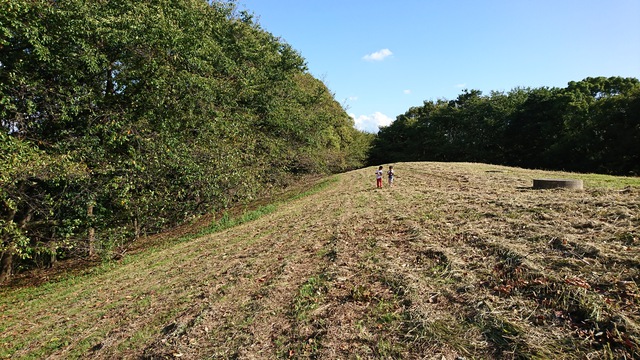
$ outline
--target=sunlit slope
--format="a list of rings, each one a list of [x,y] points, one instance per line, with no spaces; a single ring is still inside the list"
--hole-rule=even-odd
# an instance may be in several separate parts
[[[397,178],[394,188],[375,189],[374,167],[342,174],[318,192],[282,204],[254,221],[203,237],[149,250],[81,276],[35,288],[5,291],[0,300],[0,356],[20,358],[140,358],[284,358],[295,357],[342,358],[484,358],[497,357],[532,358],[637,357],[640,332],[638,321],[640,250],[640,179],[553,173],[479,164],[395,163]],[[578,177],[585,180],[585,191],[531,190],[532,178]]]

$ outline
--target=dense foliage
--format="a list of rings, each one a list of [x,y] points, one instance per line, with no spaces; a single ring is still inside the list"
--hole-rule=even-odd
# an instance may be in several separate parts
[[[341,171],[362,165],[370,138],[354,129],[352,121],[325,86],[306,71],[304,60],[292,47],[259,27],[246,12],[237,13],[234,3],[198,0],[168,1],[123,0],[100,1],[0,0],[0,279],[1,283],[17,266],[48,265],[61,256],[105,254],[112,248],[145,233],[155,232],[196,215],[251,199],[299,174]]]
[[[454,100],[425,101],[422,106],[411,108],[388,126],[381,129],[375,142],[370,161],[376,163],[403,161],[464,161],[500,164],[532,168],[540,168],[625,175],[640,173],[640,83],[636,78],[598,77],[570,83],[566,88],[518,88],[506,93],[493,91],[487,96],[476,90],[465,90]]]

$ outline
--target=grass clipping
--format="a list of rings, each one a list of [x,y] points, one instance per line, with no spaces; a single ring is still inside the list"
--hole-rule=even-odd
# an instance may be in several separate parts
[[[374,167],[346,173],[324,188],[280,204],[242,221],[217,222],[200,236],[138,252],[83,274],[34,287],[6,289],[0,293],[0,358],[267,358],[393,358],[416,359],[499,358],[631,359],[640,357],[639,297],[640,179],[596,175],[564,174],[467,163],[395,163],[397,178],[393,188],[375,189]],[[533,177],[562,177],[583,178],[586,190],[532,190]]]

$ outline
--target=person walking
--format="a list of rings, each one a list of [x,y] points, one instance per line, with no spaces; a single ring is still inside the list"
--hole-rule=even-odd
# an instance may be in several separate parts
[[[393,183],[395,175],[393,168],[393,166],[389,166],[389,170],[387,172],[388,177],[388,181],[389,187],[393,187]]]
[[[376,170],[376,184],[377,188],[382,188],[383,186],[383,179],[382,181],[383,175],[383,166],[379,166],[378,170]]]

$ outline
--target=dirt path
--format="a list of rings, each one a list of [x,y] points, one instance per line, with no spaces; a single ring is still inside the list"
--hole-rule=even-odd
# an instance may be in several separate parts
[[[632,187],[624,189],[588,188],[584,191],[530,190],[532,178],[546,173],[477,164],[407,163],[395,165],[398,176],[395,188],[375,189],[374,167],[340,175],[338,181],[320,192],[282,205],[274,212],[249,223],[194,240],[124,258],[122,263],[98,269],[95,273],[54,284],[2,294],[0,336],[1,356],[67,358],[242,358],[392,358],[415,359],[500,358],[638,358],[640,330],[638,278],[640,266],[640,189]]]

